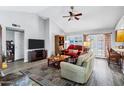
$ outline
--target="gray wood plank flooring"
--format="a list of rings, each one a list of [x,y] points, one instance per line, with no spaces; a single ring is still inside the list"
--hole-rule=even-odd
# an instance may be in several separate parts
[[[124,84],[124,75],[121,70],[120,67],[115,64],[111,63],[113,64],[108,65],[107,61],[104,59],[95,59],[94,63],[94,67],[93,72],[87,84],[85,85],[100,86],[123,86]]]
[[[94,67],[93,72],[90,78],[86,84],[84,85],[91,86],[123,86],[124,84],[124,75],[120,69],[119,66],[118,66],[114,64],[110,64],[108,67],[108,64],[106,60],[104,59],[95,59],[94,62]],[[9,65],[8,69],[5,69],[4,71],[6,74],[11,73],[17,72],[24,69],[37,66],[40,65],[41,65],[45,62],[47,62],[46,58],[45,60],[43,60],[35,62],[30,63],[18,62],[13,63],[9,64]]]

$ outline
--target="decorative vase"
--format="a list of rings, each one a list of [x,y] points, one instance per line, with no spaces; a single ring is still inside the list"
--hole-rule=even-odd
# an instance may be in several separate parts
[[[6,62],[3,62],[2,65],[2,69],[6,69],[8,67]]]

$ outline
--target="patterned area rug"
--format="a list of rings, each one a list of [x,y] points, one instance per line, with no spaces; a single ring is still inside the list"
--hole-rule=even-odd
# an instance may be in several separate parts
[[[67,80],[63,78],[61,78],[60,74],[60,70],[57,69],[52,67],[48,67],[46,63],[45,63],[41,65],[36,67],[36,66],[19,72],[23,72],[21,73],[28,75],[29,77],[40,85],[45,86],[78,86],[81,84],[78,84],[72,81]]]
[[[57,68],[49,67],[47,66],[47,62],[42,64],[38,66],[34,66],[31,68],[30,68],[20,71],[26,75],[28,75],[32,80],[36,82],[40,85],[45,86],[85,86],[83,85],[88,86],[124,86],[124,75],[121,71],[119,67],[117,65],[111,64],[108,66],[108,64],[106,60],[100,59],[95,59],[94,63],[94,67],[93,72],[90,77],[87,83],[82,85],[74,82],[72,81],[66,80],[68,79],[61,78],[60,73],[61,73],[60,70],[56,69]]]

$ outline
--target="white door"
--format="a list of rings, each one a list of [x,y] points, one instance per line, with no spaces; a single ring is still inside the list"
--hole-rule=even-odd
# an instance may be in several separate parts
[[[15,60],[23,59],[24,57],[24,33],[20,32],[15,32]]]
[[[97,46],[96,45],[97,48],[97,55],[95,56],[100,57],[105,57],[105,36],[101,34],[102,35],[97,35],[97,42],[96,40]]]

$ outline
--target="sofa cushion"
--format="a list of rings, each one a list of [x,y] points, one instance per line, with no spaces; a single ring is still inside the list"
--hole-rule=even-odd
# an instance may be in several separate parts
[[[75,45],[75,49],[78,50],[82,50],[82,46],[80,45]]]
[[[86,58],[87,54],[83,54],[85,55],[80,55],[78,58],[76,65],[81,66],[84,61],[85,59],[86,61]]]
[[[77,57],[77,53],[67,53],[67,55],[75,57]]]
[[[69,52],[65,54],[75,57],[79,56],[76,54],[78,54],[78,50],[69,49]]]
[[[91,57],[93,53],[90,49],[90,51],[88,51],[87,56],[85,57],[86,61],[89,57],[90,59],[90,55]]]
[[[90,51],[87,53],[79,56],[77,61],[77,65],[82,66],[83,66],[84,62],[89,62],[87,60],[91,58],[89,57],[91,57],[93,53],[94,52]]]
[[[66,49],[70,50],[68,49],[74,49],[75,47],[75,45],[71,45]]]
[[[86,67],[87,67],[87,63],[88,65],[90,61],[91,62],[94,58],[95,57],[93,53],[92,54],[88,59],[84,60],[84,61],[81,65],[81,66]]]

